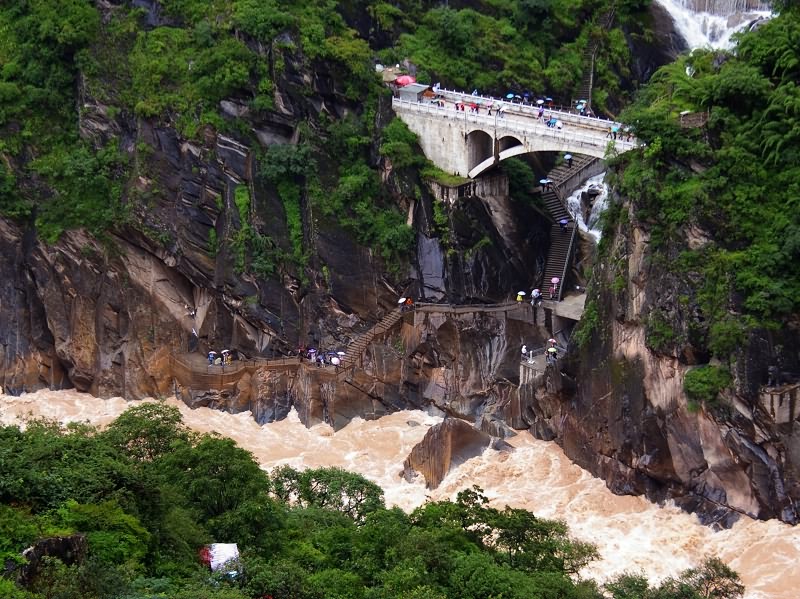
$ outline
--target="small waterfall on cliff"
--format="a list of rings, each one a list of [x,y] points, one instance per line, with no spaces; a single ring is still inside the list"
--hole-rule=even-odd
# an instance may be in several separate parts
[[[599,222],[601,214],[606,210],[608,194],[606,186],[603,181],[606,173],[602,173],[587,180],[583,185],[567,198],[566,203],[569,210],[581,230],[588,233],[594,237],[595,241],[599,241],[602,233]],[[588,192],[591,188],[593,192],[597,192],[588,214],[584,215],[584,208],[581,199],[583,193]]]
[[[672,17],[676,29],[683,37],[690,48],[708,47],[717,48],[730,48],[732,34],[746,27],[755,20],[769,18],[771,14],[770,3],[757,0],[656,0]]]

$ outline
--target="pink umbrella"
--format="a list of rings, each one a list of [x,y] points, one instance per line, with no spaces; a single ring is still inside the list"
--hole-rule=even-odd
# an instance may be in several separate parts
[[[551,283],[555,284],[559,283],[560,279],[558,277],[554,277],[551,279]]]
[[[400,86],[405,86],[416,82],[416,80],[413,76],[407,75],[401,75],[395,79],[395,83]]]

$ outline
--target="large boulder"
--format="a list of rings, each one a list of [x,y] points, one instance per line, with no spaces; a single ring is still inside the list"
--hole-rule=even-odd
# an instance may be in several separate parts
[[[413,477],[415,472],[422,474],[426,481],[427,488],[435,489],[440,484],[451,468],[481,454],[491,444],[491,437],[461,419],[449,418],[430,428],[422,440],[414,447],[404,463],[404,476],[408,479]]]

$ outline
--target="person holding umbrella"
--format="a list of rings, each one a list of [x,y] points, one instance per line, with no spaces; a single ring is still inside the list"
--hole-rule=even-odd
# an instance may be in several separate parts
[[[566,160],[568,167],[568,168],[572,168],[572,166],[573,156],[569,153],[568,153],[564,155],[565,162]]]
[[[547,359],[548,363],[555,364],[557,360],[558,356],[558,350],[555,346],[547,348]]]
[[[551,277],[550,296],[551,301],[556,295],[558,283],[561,281],[558,277],[553,277],[552,279]]]
[[[567,230],[568,219],[567,218],[563,218],[559,220],[559,224],[561,228],[562,233],[566,232]]]
[[[542,301],[542,296],[541,292],[538,288],[532,290],[531,295],[532,295],[531,304],[536,307],[540,306]]]
[[[525,291],[519,291],[517,293],[516,300],[517,302],[521,302],[523,301],[523,297],[527,294],[526,293]]]

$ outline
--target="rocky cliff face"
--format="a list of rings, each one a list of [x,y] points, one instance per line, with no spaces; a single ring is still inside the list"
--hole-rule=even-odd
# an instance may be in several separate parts
[[[0,383],[7,392],[18,393],[42,387],[59,388],[73,387],[103,396],[118,395],[133,398],[174,392],[170,355],[230,347],[249,357],[279,357],[306,343],[332,349],[343,347],[394,305],[398,296],[407,289],[419,299],[493,301],[532,281],[544,260],[548,229],[535,209],[512,202],[504,191],[487,198],[465,197],[443,210],[445,222],[435,222],[432,196],[413,172],[397,172],[375,152],[372,166],[382,170],[384,187],[408,216],[418,240],[406,264],[387,265],[373,249],[359,244],[345,230],[314,213],[309,198],[301,198],[303,246],[309,257],[307,268],[284,263],[270,276],[256,276],[237,267],[231,243],[244,224],[234,193],[246,188],[251,198],[247,216],[253,228],[274,240],[281,252],[293,251],[285,209],[278,192],[258,177],[259,156],[273,144],[295,144],[303,126],[360,112],[362,104],[347,99],[324,65],[314,65],[286,50],[283,70],[276,76],[273,111],[252,114],[244,101],[232,97],[219,103],[220,116],[238,123],[238,133],[223,134],[208,126],[191,139],[182,136],[169,124],[110,109],[94,96],[81,78],[80,134],[98,148],[114,138],[136,167],[125,185],[126,220],[99,241],[81,230],[69,231],[51,246],[37,237],[35,225],[0,219],[0,273],[0,319],[3,323]],[[207,397],[186,391],[187,401],[239,410],[252,408],[261,421],[283,416],[291,403],[304,394],[301,377],[289,383],[276,374],[256,374],[232,397]],[[168,24],[155,3],[145,2],[147,26]],[[392,117],[385,98],[376,115],[377,130]],[[113,4],[101,4],[101,10],[114,10]]]
[[[573,363],[564,370],[576,378],[576,391],[525,384],[520,390],[520,412],[523,422],[513,421],[515,427],[529,425],[540,438],[555,438],[571,458],[607,481],[608,486],[617,493],[644,494],[658,501],[670,499],[690,511],[696,511],[705,521],[728,525],[740,514],[798,522],[797,422],[793,415],[783,418],[770,414],[758,389],[765,381],[769,348],[780,347],[783,354],[797,356],[797,330],[790,326],[785,332],[758,332],[739,350],[734,363],[735,391],[715,405],[689,403],[683,388],[684,375],[692,366],[709,361],[702,337],[703,319],[696,303],[690,277],[675,276],[663,261],[665,256],[676,258],[682,247],[703,242],[702,230],[686,231],[684,239],[657,253],[651,247],[647,224],[637,221],[629,202],[621,202],[621,216],[605,255],[599,260],[586,315],[594,312],[597,326],[590,342],[575,354]],[[675,332],[668,342],[658,336],[657,318],[674,325]]]

